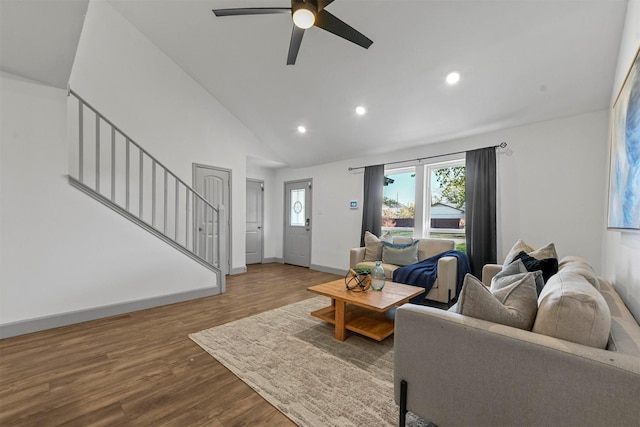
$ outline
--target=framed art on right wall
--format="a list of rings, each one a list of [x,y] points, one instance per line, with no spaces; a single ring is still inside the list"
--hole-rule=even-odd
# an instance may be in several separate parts
[[[636,55],[614,104],[612,112],[610,165],[609,182],[608,220],[608,229],[618,229],[640,232],[640,58],[638,54],[639,50]]]

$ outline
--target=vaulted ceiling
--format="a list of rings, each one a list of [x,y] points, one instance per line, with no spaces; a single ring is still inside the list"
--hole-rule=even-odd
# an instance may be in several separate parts
[[[626,11],[627,0],[335,0],[326,9],[373,40],[373,45],[367,50],[317,28],[306,30],[295,66],[285,65],[292,26],[289,14],[216,18],[210,9],[232,7],[289,7],[289,0],[108,0],[120,13],[245,124],[261,142],[273,149],[287,166],[308,166],[371,153],[382,153],[513,126],[609,108],[620,39]],[[457,86],[446,85],[445,75],[454,69],[463,75]],[[2,70],[11,71],[7,66],[3,28]],[[358,104],[367,107],[367,114],[359,117],[353,110]],[[305,135],[297,132],[299,124],[307,128]]]
[[[19,0],[0,0],[0,70],[59,88],[67,88],[89,0],[55,0],[51,1]]]

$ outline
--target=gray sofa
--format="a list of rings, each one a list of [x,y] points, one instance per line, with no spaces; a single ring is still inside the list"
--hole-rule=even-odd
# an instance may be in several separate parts
[[[408,304],[399,307],[396,312],[394,362],[395,401],[401,406],[401,418],[406,409],[443,427],[456,426],[640,426],[640,327],[610,283],[591,274],[581,260],[579,265],[561,261],[560,271],[549,279],[538,299],[538,309],[535,321],[547,326],[544,333],[520,329],[430,307]],[[583,328],[589,334],[591,325],[570,313],[574,305],[593,309],[594,298],[583,298],[571,289],[585,287],[597,287],[609,316],[610,324],[601,322],[607,329],[604,348],[597,348],[565,339]],[[503,266],[486,266],[482,283],[491,284],[491,278]]]
[[[456,295],[457,277],[457,259],[454,257],[443,257],[438,260],[438,268],[437,278],[432,287],[425,297],[425,299],[436,301],[449,304]],[[418,245],[418,256],[417,261],[421,261],[444,252],[454,249],[456,243],[452,240],[424,238],[420,238]],[[365,261],[366,247],[350,248],[350,268],[353,269],[361,267],[371,267],[375,266],[375,261]],[[401,266],[387,263],[381,263],[385,273],[386,279],[392,280],[393,271]],[[404,237],[394,237],[392,243],[407,243],[412,241],[412,238]]]

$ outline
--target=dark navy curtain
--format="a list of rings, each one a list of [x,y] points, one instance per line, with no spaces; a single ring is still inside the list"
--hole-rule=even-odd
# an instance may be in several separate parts
[[[364,180],[363,213],[361,236],[361,246],[364,246],[364,235],[365,231],[369,231],[377,236],[381,235],[382,211],[384,176],[384,165],[365,166]]]
[[[466,152],[466,182],[465,186],[466,198],[465,206],[466,240],[467,253],[473,275],[481,279],[483,266],[488,263],[495,263],[497,258],[496,213],[496,151],[494,146]]]

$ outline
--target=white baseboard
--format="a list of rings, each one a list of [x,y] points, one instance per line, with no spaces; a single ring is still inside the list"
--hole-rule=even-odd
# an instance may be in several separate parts
[[[71,312],[12,322],[0,325],[0,338],[6,338],[59,327],[88,321],[132,312],[164,305],[220,294],[220,287],[216,286],[196,290],[138,300]]]
[[[318,265],[312,264],[309,268],[313,270],[329,273],[344,276],[347,274],[347,270],[338,269],[336,268]]]
[[[344,270],[325,266],[319,265],[311,264],[309,268],[313,270],[345,276],[348,270]],[[284,260],[281,258],[264,258],[262,264],[273,263],[277,263],[284,264]]]
[[[230,275],[234,275],[246,273],[247,269],[247,267],[246,266],[242,266],[237,268],[232,268],[229,273]]]

